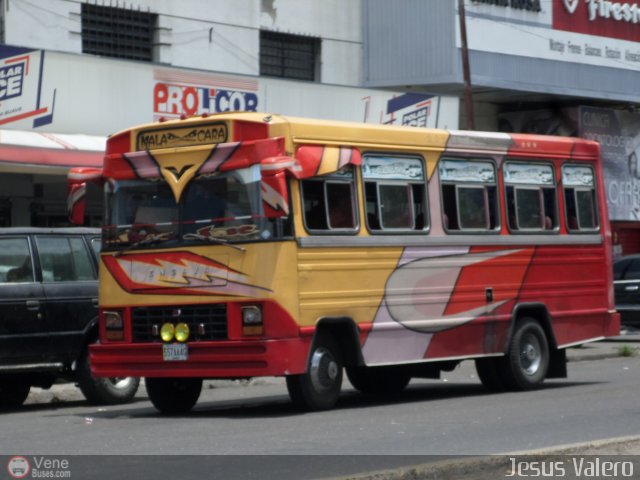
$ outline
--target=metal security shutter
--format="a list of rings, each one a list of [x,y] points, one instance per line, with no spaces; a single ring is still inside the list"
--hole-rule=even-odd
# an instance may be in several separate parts
[[[316,68],[320,51],[320,40],[316,38],[264,31],[260,31],[260,75],[313,81],[318,80]]]
[[[152,13],[113,7],[107,7],[83,3],[81,12],[82,18],[82,43],[83,53],[144,61],[153,61],[154,30],[157,20],[157,15]]]

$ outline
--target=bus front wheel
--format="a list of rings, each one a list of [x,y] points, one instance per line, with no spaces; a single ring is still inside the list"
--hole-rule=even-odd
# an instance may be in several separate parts
[[[196,378],[146,378],[145,383],[148,396],[153,405],[161,412],[165,414],[178,414],[188,412],[197,402],[202,389],[202,379]]]
[[[307,366],[307,370],[304,374],[287,376],[286,381],[289,394],[294,405],[305,410],[315,411],[331,409],[337,402],[341,388],[343,376],[343,364],[341,352],[333,338],[326,334],[319,334],[314,341]]]

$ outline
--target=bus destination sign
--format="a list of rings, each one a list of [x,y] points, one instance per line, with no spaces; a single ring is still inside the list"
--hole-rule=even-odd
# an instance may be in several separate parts
[[[166,128],[149,130],[145,130],[138,133],[136,141],[137,151],[201,145],[223,143],[227,141],[228,134],[227,125],[223,123],[212,123],[214,124],[196,125],[174,128]]]

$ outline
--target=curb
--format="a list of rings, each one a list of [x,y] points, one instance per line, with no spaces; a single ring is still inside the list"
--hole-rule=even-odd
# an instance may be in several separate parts
[[[535,456],[537,461],[542,461],[547,457],[555,456],[608,455],[617,455],[621,453],[612,450],[627,449],[624,455],[634,455],[640,452],[640,436],[627,436],[558,446],[527,451],[513,452],[483,456],[458,457],[430,463],[344,476],[328,478],[324,480],[435,480],[439,479],[476,480],[503,478],[511,466],[511,457],[528,457]]]

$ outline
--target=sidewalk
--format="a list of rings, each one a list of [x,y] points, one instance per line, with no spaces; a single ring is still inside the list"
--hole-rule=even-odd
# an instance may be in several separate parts
[[[594,360],[624,356],[631,356],[640,355],[640,331],[632,329],[623,329],[618,337],[611,337],[600,341],[588,343],[582,346],[569,348],[567,350],[567,358],[569,362]]]

